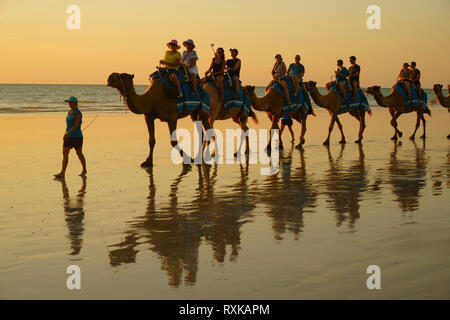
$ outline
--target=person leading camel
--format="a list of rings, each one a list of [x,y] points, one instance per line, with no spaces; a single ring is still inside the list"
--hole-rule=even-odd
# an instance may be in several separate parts
[[[273,83],[277,81],[281,83],[284,93],[288,103],[288,105],[289,105],[293,104],[291,103],[288,89],[286,82],[284,78],[287,74],[287,69],[285,63],[284,63],[281,55],[276,53],[275,57],[275,61],[276,61],[272,69],[271,73],[273,77],[273,79],[266,88],[266,93],[270,87]]]
[[[226,65],[228,73],[232,81],[234,90],[234,98],[238,100],[239,85],[239,81],[241,65],[241,61],[238,57],[237,59],[238,51],[238,50],[234,48],[235,49],[230,49],[232,59],[228,59],[226,62]]]
[[[293,96],[297,96],[299,88],[300,83],[304,75],[305,71],[304,65],[300,63],[301,58],[300,55],[296,55],[295,58],[295,62],[289,65],[288,71],[289,75],[293,78],[294,82],[294,91]]]
[[[84,177],[87,173],[86,165],[86,161],[82,151],[83,139],[83,135],[81,130],[82,116],[81,112],[78,108],[78,99],[73,96],[68,99],[64,101],[68,103],[70,109],[66,117],[66,129],[65,133],[63,137],[63,155],[62,168],[59,173],[53,176],[57,179],[62,179],[65,177],[65,173],[68,163],[68,158],[70,150],[74,148],[83,168],[80,176]]]
[[[177,77],[177,73],[181,60],[181,54],[177,51],[181,48],[178,44],[177,40],[172,40],[166,44],[170,48],[165,53],[164,59],[160,60],[160,64],[165,65],[170,76],[179,93],[179,97],[183,97],[180,89],[180,84]]]
[[[346,92],[345,85],[347,81],[347,77],[350,76],[348,70],[343,66],[343,62],[340,58],[337,62],[338,69],[335,72],[337,84],[340,92],[341,92],[342,96],[342,102],[346,101],[345,100]]]
[[[352,64],[349,68],[349,77],[348,77],[352,90],[353,96],[353,100],[356,100],[357,91],[359,87],[360,66],[356,63],[356,58],[355,56],[351,56],[348,61]]]
[[[400,71],[398,76],[397,79],[402,85],[405,91],[407,92],[408,100],[411,100],[410,82],[411,78],[411,71],[409,68],[409,64],[405,62],[403,65],[403,67]]]
[[[221,100],[225,99],[224,98],[224,93],[223,82],[224,76],[223,76],[225,69],[225,60],[224,49],[219,47],[215,53],[215,57],[212,60],[209,69],[205,72],[205,76],[211,75],[213,78],[219,90]]]
[[[198,70],[196,63],[198,59],[196,51],[194,50],[195,46],[193,40],[189,39],[185,41],[184,40],[183,45],[186,49],[182,55],[182,64],[184,65],[188,72],[191,85],[191,96],[195,96],[195,90],[197,86],[197,82]]]
[[[411,69],[410,74],[411,78],[410,78],[412,83],[415,87],[418,93],[419,100],[422,100],[422,92],[420,80],[421,75],[420,70],[416,68],[416,62],[412,61],[414,62],[411,62]]]

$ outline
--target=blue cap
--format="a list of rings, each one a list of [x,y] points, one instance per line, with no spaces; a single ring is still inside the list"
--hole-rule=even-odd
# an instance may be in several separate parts
[[[65,100],[65,102],[78,102],[78,99],[76,97],[72,96],[70,98]]]

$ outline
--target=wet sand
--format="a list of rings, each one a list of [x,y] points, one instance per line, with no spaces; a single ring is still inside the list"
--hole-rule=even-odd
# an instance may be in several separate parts
[[[244,164],[182,167],[171,163],[169,136],[166,124],[157,121],[154,167],[151,171],[138,167],[148,154],[147,133],[143,117],[131,114],[101,114],[85,133],[84,151],[88,164],[88,174],[85,180],[77,176],[81,167],[75,153],[71,153],[65,182],[53,180],[52,175],[60,170],[62,137],[65,126],[65,113],[0,115],[1,156],[0,185],[0,299],[7,299],[280,299],[381,299],[450,298],[450,218],[449,214],[450,174],[449,114],[445,109],[435,107],[431,118],[427,116],[427,138],[425,142],[418,138],[422,133],[421,127],[414,142],[408,139],[415,123],[415,114],[403,115],[398,122],[404,136],[398,144],[389,140],[393,133],[386,110],[375,108],[373,116],[367,118],[367,127],[362,147],[355,144],[358,122],[347,114],[341,117],[348,143],[344,147],[338,144],[338,132],[336,127],[329,148],[323,147],[330,117],[323,109],[316,109],[317,117],[310,117],[304,151],[292,150],[288,132],[283,133],[285,149],[280,153],[280,172],[273,176],[260,176],[260,165]],[[73,264],[79,265],[82,273],[82,290],[66,289],[66,268]],[[380,265],[382,290],[368,290],[366,268],[370,265]],[[270,126],[264,113],[257,112],[260,124],[249,123],[251,128],[266,128]],[[215,128],[237,128],[232,120],[216,122]],[[191,119],[183,119],[178,126],[192,130]],[[88,123],[94,114],[84,114],[84,124]],[[294,129],[298,143],[299,126],[295,123]]]

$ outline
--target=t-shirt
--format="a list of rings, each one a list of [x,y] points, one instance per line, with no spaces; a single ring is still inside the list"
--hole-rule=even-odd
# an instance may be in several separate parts
[[[182,63],[187,67],[191,65],[194,58],[198,58],[197,54],[195,50],[193,50],[189,53],[186,51],[183,52],[182,57]],[[191,68],[187,69],[189,73],[198,74],[198,70],[197,65],[196,65]]]
[[[288,71],[291,76],[296,77],[300,76],[300,74],[305,72],[305,68],[304,67],[301,63],[297,65],[294,63],[293,63],[289,65]]]
[[[66,117],[66,133],[75,125],[76,115],[79,113],[82,118],[82,115],[79,109],[77,107],[76,110],[72,113],[74,114],[70,114],[70,110],[68,113]],[[79,138],[83,137],[81,129],[81,125],[82,119],[80,119],[80,125],[72,132],[69,135],[70,138]]]
[[[358,80],[359,78],[359,74],[357,75],[353,75],[357,72],[360,73],[360,66],[357,64],[353,65],[349,68],[349,78],[352,79]]]
[[[176,60],[181,60],[181,55],[178,51],[173,54],[172,55],[171,51],[166,51],[165,53],[164,60],[167,62],[171,63],[175,63]],[[166,65],[165,67],[168,69],[173,69],[178,70],[179,68],[179,66],[173,67],[175,66]]]
[[[344,67],[342,67],[342,70],[339,70],[339,67],[336,71],[341,73],[345,75],[344,76],[340,75],[337,75],[336,78],[338,82],[341,81],[345,81],[347,77],[349,74],[348,70]]]
[[[420,76],[420,72],[419,69],[415,68],[417,69],[411,69],[411,80],[415,81],[419,81],[418,80],[414,80],[419,76]]]

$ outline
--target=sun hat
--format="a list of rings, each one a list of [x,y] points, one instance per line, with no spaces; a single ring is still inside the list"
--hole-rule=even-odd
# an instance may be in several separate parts
[[[65,102],[78,102],[78,99],[76,97],[72,96],[70,98],[65,100]]]
[[[236,52],[237,55],[239,52],[236,48],[230,48],[229,51],[232,52]]]
[[[195,45],[192,39],[189,39],[183,42],[183,46],[190,45],[194,48],[195,48]]]
[[[171,41],[167,43],[167,45],[170,49],[171,45],[176,45],[178,50],[179,49],[181,48],[178,44],[177,40],[174,39],[172,40]]]

